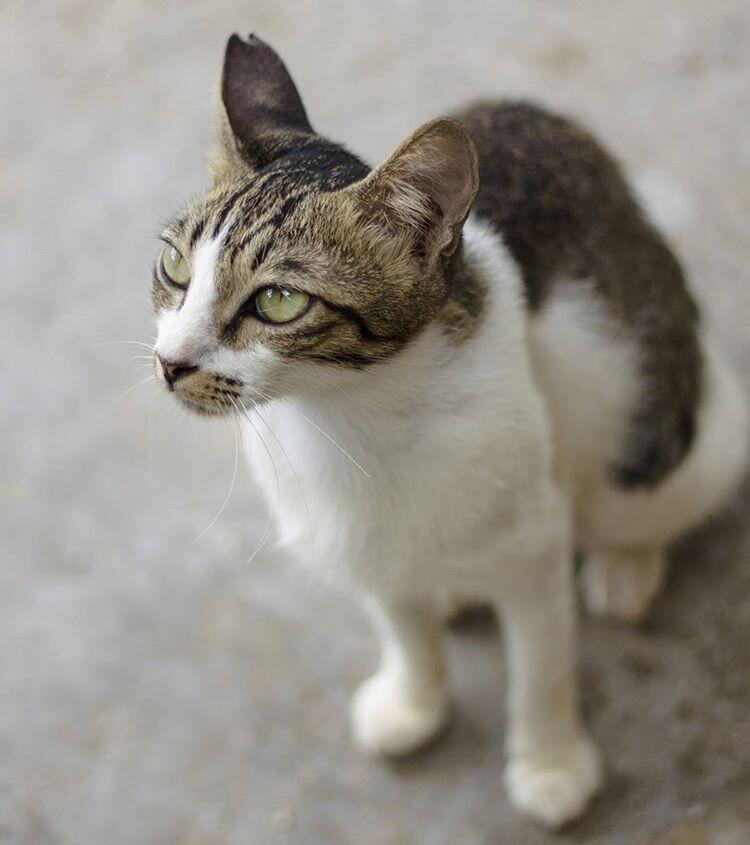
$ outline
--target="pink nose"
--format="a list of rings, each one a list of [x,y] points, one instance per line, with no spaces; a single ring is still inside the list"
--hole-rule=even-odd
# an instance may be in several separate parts
[[[164,375],[165,380],[170,388],[173,389],[176,382],[183,377],[188,375],[193,372],[197,371],[199,368],[186,362],[173,362],[167,361],[159,357],[159,361]]]

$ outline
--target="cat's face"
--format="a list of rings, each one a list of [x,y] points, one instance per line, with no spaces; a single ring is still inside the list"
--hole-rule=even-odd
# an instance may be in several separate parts
[[[382,166],[371,173],[355,156],[312,132],[292,81],[275,53],[255,38],[246,43],[235,36],[228,43],[222,86],[223,114],[220,142],[213,161],[214,188],[188,208],[163,231],[164,244],[154,270],[153,299],[157,315],[156,370],[163,383],[188,409],[218,415],[273,398],[323,389],[395,355],[444,310],[450,294],[445,262],[455,249],[477,185],[474,149],[460,124],[437,120],[413,134]]]

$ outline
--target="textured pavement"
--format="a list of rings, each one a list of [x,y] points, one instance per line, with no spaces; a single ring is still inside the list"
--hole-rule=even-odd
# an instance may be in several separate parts
[[[386,767],[359,757],[347,739],[347,694],[375,663],[374,643],[357,609],[311,584],[269,546],[247,565],[264,531],[266,515],[244,469],[223,514],[197,543],[228,493],[234,458],[232,428],[185,418],[147,382],[122,396],[148,374],[142,348],[112,341],[150,340],[148,282],[159,222],[203,183],[202,158],[211,127],[212,102],[225,36],[254,29],[281,51],[299,83],[314,126],[375,161],[420,123],[476,95],[531,96],[586,120],[624,162],[667,226],[715,331],[734,362],[750,375],[750,8],[745,0],[633,0],[617,3],[489,0],[457,5],[441,0],[309,2],[19,2],[0,4],[0,339],[0,844],[5,845],[455,845],[747,845],[750,841],[750,484],[716,523],[680,544],[667,595],[638,631],[586,621],[582,633],[582,671],[587,717],[607,756],[608,787],[586,818],[558,836],[549,835],[512,813],[501,790],[503,678],[500,643],[493,633],[449,637],[457,716],[444,742],[410,762]]]

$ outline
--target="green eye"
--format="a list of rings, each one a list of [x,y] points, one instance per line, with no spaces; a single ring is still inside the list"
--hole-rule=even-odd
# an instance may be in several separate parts
[[[174,247],[170,244],[165,244],[162,253],[162,266],[165,273],[169,280],[174,284],[180,287],[186,287],[190,278],[190,268],[188,263],[184,256]]]
[[[273,286],[264,288],[255,295],[255,305],[258,315],[265,321],[278,324],[290,322],[303,314],[308,308],[310,301],[310,296],[302,292]]]

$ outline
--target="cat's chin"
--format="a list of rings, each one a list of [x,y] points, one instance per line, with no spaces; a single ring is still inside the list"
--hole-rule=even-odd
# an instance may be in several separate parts
[[[185,396],[177,395],[176,398],[179,404],[191,412],[203,417],[211,417],[216,418],[229,416],[234,412],[236,412],[236,408],[230,404],[203,404],[195,401]]]

